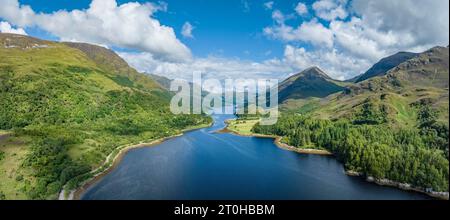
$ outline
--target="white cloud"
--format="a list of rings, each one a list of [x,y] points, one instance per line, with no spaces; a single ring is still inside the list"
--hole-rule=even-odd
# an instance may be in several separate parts
[[[363,25],[369,29],[375,30],[380,34],[391,34],[399,39],[395,43],[404,48],[413,47],[420,45],[437,45],[435,44],[447,45],[449,40],[449,0],[435,0],[423,1],[405,0],[397,1],[379,0],[375,1],[361,0],[352,2],[352,7],[356,14],[362,18]]]
[[[192,32],[195,27],[190,24],[189,22],[185,22],[183,26],[182,27],[182,35],[187,38],[194,38],[194,36],[193,36]]]
[[[301,16],[306,14],[308,13],[308,9],[307,6],[303,3],[299,2],[295,8],[295,10],[297,13],[297,14]]]
[[[306,42],[310,42],[315,45],[324,45],[328,47],[332,47],[333,45],[333,33],[327,28],[317,21],[317,20],[314,19],[310,21],[302,23],[298,29],[294,30],[294,32],[298,39]]]
[[[344,7],[347,2],[347,0],[320,0],[315,2],[312,6],[315,12],[316,16],[329,21],[337,19],[337,18],[344,19],[348,16],[348,14]]]
[[[212,78],[221,80],[231,78],[231,79],[246,78],[254,79],[261,78],[271,78],[282,80],[291,75],[312,66],[318,66],[328,73],[333,78],[338,79],[351,78],[354,71],[363,71],[371,64],[367,61],[362,59],[355,59],[334,49],[330,50],[325,50],[309,51],[304,48],[287,45],[284,50],[284,56],[280,59],[270,59],[260,62],[255,62],[247,60],[235,59],[231,59],[214,56],[210,56],[205,58],[196,58],[189,62],[178,63],[170,62],[162,62],[153,58],[152,54],[146,53],[119,53],[119,55],[140,72],[145,72],[164,76],[172,79],[179,78],[187,80],[192,80],[192,72],[199,71],[204,73],[204,79]]]
[[[276,25],[264,28],[263,31],[266,36],[282,40],[286,42],[311,44],[314,46],[307,50],[303,47],[286,46],[284,62],[288,65],[302,69],[314,65],[320,66],[332,76],[336,78],[349,78],[366,71],[369,67],[382,58],[400,51],[422,52],[436,45],[445,46],[449,44],[449,1],[445,0],[416,1],[410,0],[401,0],[397,1],[383,0],[372,1],[368,0],[351,1],[343,0],[319,0],[312,5],[317,17],[303,22],[296,28],[276,20]],[[329,21],[320,23],[320,19]],[[351,10],[351,14],[344,10],[347,9]]]
[[[300,41],[309,42],[313,44],[318,46],[323,45],[329,47],[333,47],[333,35],[332,31],[327,28],[322,24],[315,19],[307,22],[302,23],[298,28],[294,29],[294,28],[283,23],[281,23],[277,26],[267,27],[263,30],[264,34],[273,38],[278,39],[289,42],[290,41]]]
[[[119,53],[120,56],[125,59],[128,63],[139,71],[165,76],[172,79],[179,78],[188,80],[192,80],[192,73],[195,71],[199,71],[205,74],[204,78],[212,78],[221,80],[229,78],[233,79],[244,78],[274,78],[281,79],[294,70],[291,67],[286,65],[281,60],[275,59],[258,62],[236,59],[230,59],[212,56],[204,58],[196,58],[189,62],[178,63],[170,62],[162,62],[155,59],[151,54],[143,52],[144,53]]]
[[[264,6],[267,10],[272,10],[273,8],[274,2],[272,1],[268,1],[270,2],[266,2],[265,1]]]
[[[279,24],[284,23],[285,21],[285,17],[283,13],[279,10],[274,10],[272,13],[272,19]]]
[[[379,36],[378,40],[374,38],[367,38],[368,30],[364,28],[359,18],[352,18],[352,20],[348,22],[336,21],[331,22],[330,26],[330,30],[334,33],[336,43],[342,48],[347,51],[350,55],[359,58],[366,59],[374,61],[386,54],[386,51],[382,49],[378,42],[381,41],[388,43],[393,43],[400,39],[395,39],[388,34]]]
[[[140,50],[151,53],[159,59],[177,61],[181,61],[191,59],[191,52],[185,45],[178,40],[172,28],[161,24],[159,21],[152,17],[155,12],[162,10],[166,10],[167,4],[140,3],[134,2],[126,3],[119,6],[115,0],[93,0],[87,10],[73,10],[71,11],[61,10],[51,13],[35,13],[32,8],[26,5],[20,5],[17,0],[0,0],[0,17],[8,21],[12,24],[22,27],[36,26],[58,37],[64,41],[79,41]]]
[[[445,0],[415,1],[408,0],[396,1],[379,0],[375,1],[361,0],[359,1],[353,1],[351,6],[355,14],[349,21],[345,21],[335,20],[330,23],[330,28],[335,36],[335,43],[350,56],[376,62],[381,58],[395,53],[401,51],[421,52],[437,45],[446,46],[449,42],[449,10],[448,12],[449,1]]]
[[[12,27],[8,22],[0,22],[0,33],[10,33],[23,35],[27,35],[27,34],[23,28],[17,28],[17,29]]]
[[[356,59],[344,53],[339,52],[337,49],[325,50],[320,50],[308,51],[302,47],[298,48],[290,45],[286,45],[284,53],[284,63],[290,66],[294,69],[298,69],[300,70],[308,68],[312,66],[318,66],[326,72],[330,77],[341,80],[353,77],[355,72],[360,72],[365,70],[371,64],[366,60],[360,59]]]

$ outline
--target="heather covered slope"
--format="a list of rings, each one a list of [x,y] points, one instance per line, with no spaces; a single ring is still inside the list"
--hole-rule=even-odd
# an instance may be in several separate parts
[[[7,199],[22,198],[42,199],[47,198],[55,198],[60,189],[70,180],[69,186],[74,187],[87,176],[76,179],[72,179],[101,165],[106,157],[121,145],[151,140],[176,134],[185,128],[209,122],[209,119],[201,116],[174,116],[169,109],[170,93],[146,75],[136,72],[112,51],[94,45],[50,42],[24,36],[9,34],[0,34],[0,131],[9,134],[0,139],[0,151],[2,155],[0,162],[0,191]]]

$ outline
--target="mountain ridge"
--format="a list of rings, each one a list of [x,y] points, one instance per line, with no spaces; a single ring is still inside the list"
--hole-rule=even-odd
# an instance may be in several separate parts
[[[319,98],[323,98],[331,94],[344,90],[344,87],[339,85],[337,80],[334,80],[330,77],[322,70],[318,66],[313,66],[287,78],[287,79],[280,83],[278,87],[279,91],[279,99],[281,103],[289,99],[303,99],[312,97]]]
[[[356,83],[358,83],[377,76],[381,76],[385,74],[391,69],[406,61],[415,57],[418,56],[418,53],[404,52],[399,52],[397,53],[387,57],[383,58],[372,66],[371,68],[361,75],[356,77],[354,81]]]

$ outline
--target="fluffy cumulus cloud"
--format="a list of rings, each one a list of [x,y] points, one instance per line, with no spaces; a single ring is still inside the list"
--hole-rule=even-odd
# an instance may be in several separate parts
[[[295,8],[295,10],[299,16],[300,14],[301,16],[306,14],[308,13],[308,9],[306,5],[303,3],[299,2]]]
[[[279,24],[283,24],[285,21],[285,17],[283,13],[279,10],[274,10],[272,13],[272,19]]]
[[[321,23],[314,19],[310,21],[302,23],[299,27],[296,28],[286,25],[283,20],[274,18],[280,25],[271,27],[267,27],[263,30],[264,34],[273,38],[278,39],[289,42],[290,41],[302,41],[311,43],[315,45],[325,45],[328,47],[333,47],[333,34],[331,30],[327,28]]]
[[[347,17],[348,15],[347,10],[346,12],[345,6],[347,2],[347,0],[320,0],[313,3],[312,7],[314,10],[317,16],[323,19],[328,20],[330,21],[338,18],[343,19]]]
[[[380,0],[375,1],[361,0],[353,2],[352,7],[357,15],[362,18],[362,25],[368,30],[367,37],[371,38],[380,39],[381,46],[390,45],[397,45],[404,48],[426,47],[438,44],[441,45],[447,45],[449,40],[449,0],[433,0],[425,1],[403,0],[398,1]],[[390,35],[389,39],[383,38],[379,35]]]
[[[104,45],[108,45],[140,50],[148,52],[161,59],[174,61],[178,61],[191,59],[191,50],[178,40],[172,27],[162,25],[157,19],[152,17],[154,13],[160,10],[166,10],[166,4],[141,3],[133,2],[118,5],[116,0],[93,0],[87,10],[73,10],[71,11],[61,10],[51,13],[36,13],[30,6],[22,5],[16,0],[0,0],[0,17],[8,21],[12,24],[22,27],[29,27],[36,26],[58,37],[63,41],[80,41]]]
[[[284,62],[294,68],[306,68],[313,65],[319,66],[336,78],[350,78],[366,70],[374,63],[386,56],[402,51],[420,52],[437,45],[446,46],[449,42],[449,0],[416,1],[410,0],[400,0],[396,1],[386,0],[360,0],[356,1],[338,0],[318,0],[312,4],[314,16],[311,20],[304,20],[296,26],[287,25],[283,20],[274,18],[276,25],[264,28],[263,31],[266,36],[290,43],[310,44],[314,47],[305,47],[288,45],[285,49]]]
[[[195,26],[192,26],[189,22],[185,22],[183,26],[182,27],[182,32],[181,32],[184,37],[189,38],[194,38],[193,33],[192,34],[194,27]]]
[[[23,35],[27,35],[27,34],[23,28],[14,28],[7,22],[2,22],[4,21],[0,22],[0,33],[10,33]]]

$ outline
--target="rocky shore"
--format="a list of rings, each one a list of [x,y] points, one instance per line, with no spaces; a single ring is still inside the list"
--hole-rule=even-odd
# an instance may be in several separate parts
[[[366,181],[377,184],[383,186],[395,187],[404,190],[409,191],[413,191],[426,194],[434,198],[444,200],[449,200],[449,192],[437,192],[433,191],[430,189],[425,189],[413,186],[410,184],[406,183],[402,183],[387,179],[381,179],[375,178],[371,176],[366,176],[362,173],[354,171],[348,170],[350,171],[346,171],[346,174],[350,176],[354,176],[365,177]]]

